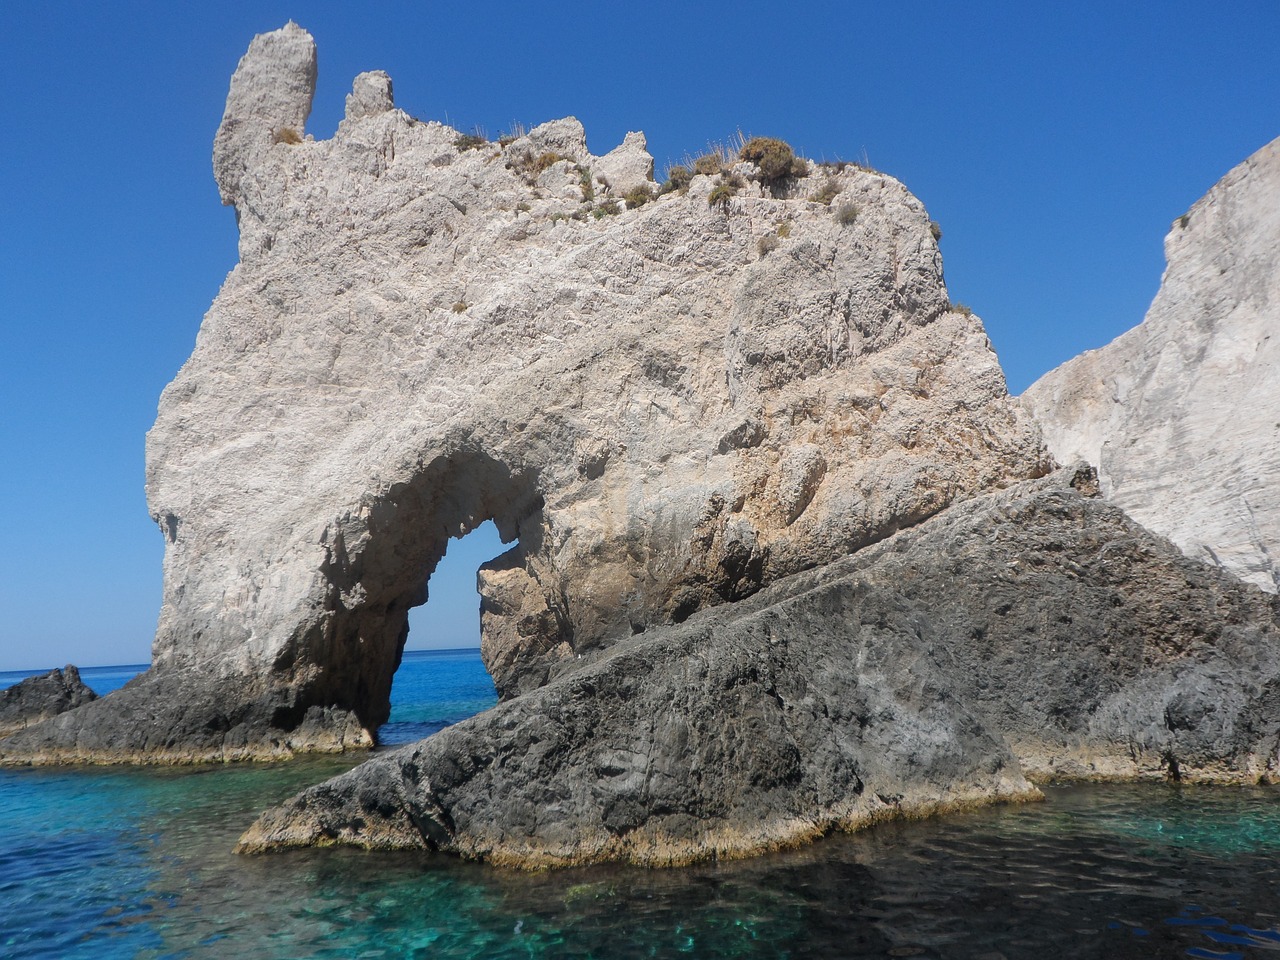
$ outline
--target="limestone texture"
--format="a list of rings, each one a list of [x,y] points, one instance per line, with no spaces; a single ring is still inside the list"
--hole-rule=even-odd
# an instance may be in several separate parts
[[[340,842],[379,849],[424,848],[526,868],[617,860],[656,866],[755,853],[884,819],[1038,794],[1031,781],[1050,778],[1158,778],[1249,783],[1276,776],[1280,743],[1280,600],[1184,554],[1095,496],[1096,474],[1082,467],[970,500],[849,557],[782,579],[745,600],[700,612],[681,625],[654,628],[569,667],[549,683],[414,745],[380,756],[265,813],[240,841],[244,852]]]
[[[577,119],[560,119],[493,143],[395,109],[390,78],[376,70],[356,77],[343,122],[329,141],[305,135],[317,64],[311,36],[294,24],[255,39],[236,71],[214,147],[214,179],[239,220],[239,260],[203,321],[193,353],[164,393],[147,444],[147,502],[166,539],[163,598],[150,671],[121,692],[0,745],[0,761],[233,759],[368,746],[388,713],[390,684],[405,641],[408,608],[426,601],[429,576],[450,541],[492,518],[511,550],[480,570],[483,656],[504,698],[535,691],[567,664],[865,547],[971,496],[1045,473],[1051,466],[1034,423],[1008,397],[1002,372],[978,318],[951,308],[926,209],[894,178],[851,165],[800,164],[798,176],[767,182],[749,161],[660,196],[642,134],[597,157]],[[737,184],[727,205],[707,202],[722,181]],[[807,198],[838,191],[840,208]]]
[[[0,692],[0,736],[15,732],[80,706],[97,698],[97,694],[82,681],[77,668],[72,664],[60,669],[55,669],[46,674],[27,678]]]
[[[1103,493],[1141,522],[1168,537],[1190,555],[1207,560],[1269,591],[1280,590],[1280,140],[1273,141],[1237,166],[1173,224],[1165,242],[1167,265],[1161,287],[1143,322],[1103,348],[1085,353],[1044,376],[1024,393],[1020,401],[1033,412],[1055,457],[1065,463],[1081,458],[1098,465]]]

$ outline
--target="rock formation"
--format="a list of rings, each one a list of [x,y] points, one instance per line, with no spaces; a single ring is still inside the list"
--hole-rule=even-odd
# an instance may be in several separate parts
[[[214,172],[223,200],[237,209],[240,258],[202,324],[194,352],[165,392],[147,446],[147,499],[166,540],[163,601],[150,671],[117,694],[0,744],[0,759],[170,761],[256,757],[366,745],[387,716],[389,687],[406,637],[407,609],[426,600],[428,579],[449,541],[491,518],[512,549],[481,571],[484,658],[505,698],[534,691],[566,663],[868,546],[963,499],[1048,470],[1035,425],[1013,403],[979,320],[950,306],[926,210],[897,180],[863,168],[798,162],[781,178],[734,160],[659,197],[642,134],[597,157],[572,117],[491,143],[395,110],[390,78],[377,72],[357,76],[336,136],[319,142],[304,134],[316,73],[312,37],[294,24],[255,40],[236,71],[215,143]]]
[[[406,748],[375,758],[263,815],[240,842],[242,851],[338,842],[377,848],[427,848],[529,868],[618,859],[654,865],[755,852],[889,817],[1034,794],[1028,779],[1165,777],[1246,783],[1276,775],[1280,742],[1280,601],[1182,553],[1103,500],[1090,498],[1097,475],[1072,470],[953,506],[939,516],[831,564],[782,579],[753,596],[613,645],[544,686]]]
[[[82,681],[77,668],[72,664],[60,669],[55,669],[46,674],[27,678],[0,692],[0,737],[9,734],[76,708],[97,698],[97,694]]]
[[[1205,559],[1269,591],[1280,590],[1280,141],[1276,139],[1235,168],[1174,223],[1165,241],[1167,265],[1161,288],[1143,322],[1107,346],[1081,355],[1041,378],[1021,398],[1040,423],[1053,455],[1065,463],[1081,458],[1098,465],[1104,494],[1152,529],[1164,534],[1190,555]]]

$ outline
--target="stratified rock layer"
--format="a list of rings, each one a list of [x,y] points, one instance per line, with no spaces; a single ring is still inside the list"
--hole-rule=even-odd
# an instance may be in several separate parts
[[[484,657],[504,697],[536,689],[558,664],[839,557],[930,516],[957,500],[1046,471],[1046,459],[1034,424],[1014,406],[979,320],[951,310],[926,210],[897,180],[868,170],[801,165],[807,176],[766,184],[750,162],[733,167],[742,184],[726,206],[708,204],[717,176],[631,208],[617,198],[652,184],[652,160],[639,133],[605,156],[592,156],[576,119],[554,121],[504,143],[484,143],[394,109],[386,74],[360,74],[334,139],[310,141],[302,129],[315,81],[315,52],[308,33],[292,25],[255,40],[237,70],[215,144],[215,179],[240,222],[240,259],[203,322],[194,352],[163,396],[147,450],[148,503],[166,538],[164,593],[150,674],[97,706],[0,746],[0,758],[223,759],[367,744],[388,713],[389,689],[406,635],[407,609],[426,600],[428,578],[449,541],[491,518],[513,550],[481,570]],[[839,209],[805,199],[820,190],[839,192]]]
[[[1149,527],[1169,537],[1188,554],[1217,563],[1238,576],[1271,591],[1280,590],[1280,143],[1278,139],[1257,152],[1228,174],[1174,224],[1164,243],[1168,265],[1160,290],[1143,322],[1105,347],[1081,355],[1041,378],[1020,399],[1037,417],[1053,455],[1063,462],[1084,459],[1098,466],[1104,494]]]
[[[75,665],[68,665],[64,668],[53,670],[46,674],[27,678],[0,692],[0,736],[4,736],[76,708],[97,698],[97,693],[84,684]]]
[[[528,868],[618,859],[653,865],[751,853],[887,818],[1035,794],[1027,776],[1100,778],[1162,777],[1247,783],[1276,775],[1280,730],[1280,601],[1182,553],[1104,501],[1084,496],[1074,487],[1097,488],[1093,471],[1066,472],[961,504],[854,556],[778,582],[755,596],[618,644],[553,682],[411,746],[374,759],[264,814],[241,841],[243,852],[325,843],[436,849]]]

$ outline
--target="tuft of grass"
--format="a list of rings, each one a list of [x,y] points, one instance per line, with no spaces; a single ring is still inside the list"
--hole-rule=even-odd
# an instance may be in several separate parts
[[[949,303],[949,309],[950,311],[961,314],[965,316],[972,316],[973,312],[971,308],[967,305],[962,303]]]
[[[528,127],[524,124],[517,121],[512,121],[509,130],[500,134],[497,141],[500,146],[504,148],[519,139],[525,136],[528,132]]]
[[[777,228],[776,232],[777,236],[784,239],[789,237],[791,233],[791,221],[785,221]]]
[[[715,208],[728,215],[730,211],[732,198],[736,195],[737,189],[733,184],[726,182],[721,182],[712,189],[708,197],[708,203],[710,207]]]
[[[943,234],[942,229],[936,221],[931,220],[929,224],[930,233],[935,242],[941,241]]]
[[[845,203],[836,207],[834,211],[834,216],[836,220],[840,225],[845,226],[851,225],[856,221],[859,211],[856,205],[849,203]]]
[[[740,158],[751,162],[757,166],[762,181],[768,185],[773,185],[788,179],[801,177],[807,175],[808,169],[807,163],[800,158],[796,157],[790,145],[779,139],[767,137],[752,137],[743,144],[739,152]]]
[[[553,152],[545,152],[535,156],[529,152],[520,152],[507,161],[507,167],[521,176],[530,184],[534,183],[539,175],[556,163],[567,158]]]
[[[289,126],[283,126],[276,129],[273,133],[272,142],[293,145],[301,144],[303,140],[301,133],[293,127]]]
[[[637,208],[642,206],[652,198],[652,191],[648,185],[640,185],[628,192],[624,198],[627,208]]]
[[[770,233],[760,237],[757,243],[757,247],[759,254],[762,258],[779,247],[781,242],[777,233]]]
[[[517,203],[515,208],[517,212],[529,212],[532,208],[530,203],[526,201],[521,201]]]
[[[469,304],[463,300],[459,300],[454,303],[451,308],[453,313],[457,314],[465,312],[469,308]]]
[[[810,201],[829,206],[835,198],[842,191],[842,187],[834,178],[829,177],[817,191],[809,197]]]
[[[461,134],[453,140],[453,146],[460,152],[480,148],[488,142],[485,138],[477,133],[470,134]]]
[[[673,192],[677,192],[681,195],[687,193],[693,174],[689,168],[683,165],[675,165],[668,170],[667,178],[660,189],[658,194],[663,195]]]
[[[578,167],[580,187],[582,191],[584,201],[588,203],[594,200],[595,194],[594,181],[590,170],[582,167]]]
[[[617,215],[621,210],[621,206],[618,201],[610,200],[604,202],[591,210],[592,216],[597,220],[603,219],[606,216]]]
[[[725,165],[722,158],[718,153],[713,152],[697,157],[693,164],[693,174],[700,175],[716,176],[723,172]]]
[[[564,159],[560,154],[552,152],[544,152],[532,161],[531,168],[535,176],[540,174],[558,162]]]

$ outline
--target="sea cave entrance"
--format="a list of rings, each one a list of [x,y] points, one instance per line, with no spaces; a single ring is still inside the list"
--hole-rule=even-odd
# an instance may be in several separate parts
[[[396,746],[415,741],[495,705],[498,699],[494,684],[480,657],[480,598],[475,585],[479,566],[506,551],[494,522],[489,519],[461,538],[450,540],[445,555],[429,578],[427,603],[409,610],[407,637],[402,660],[392,680],[390,718],[378,730],[379,745]]]

